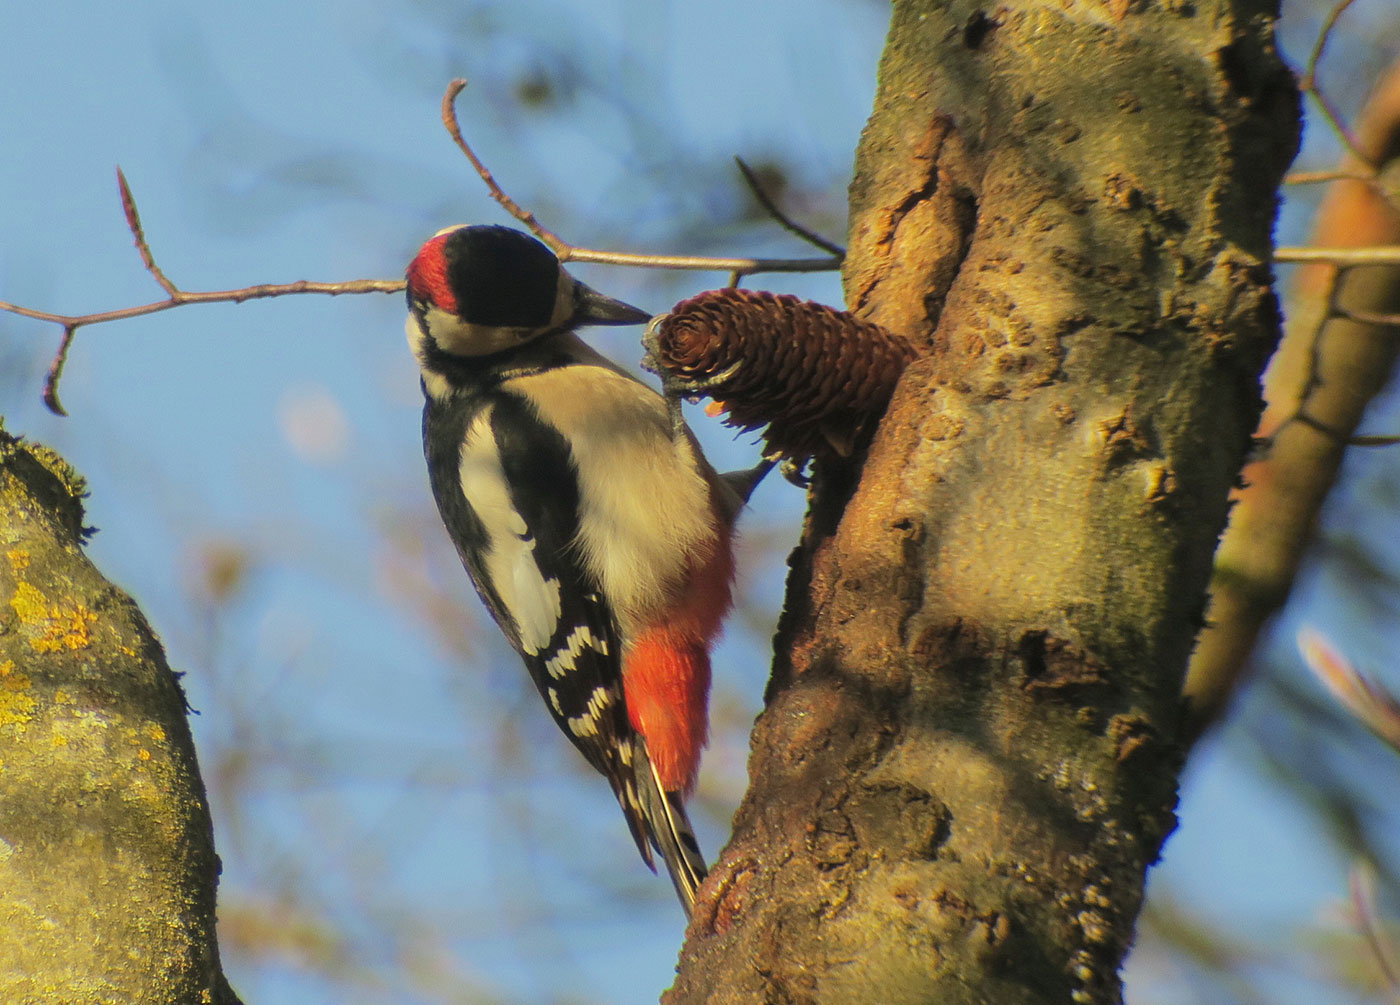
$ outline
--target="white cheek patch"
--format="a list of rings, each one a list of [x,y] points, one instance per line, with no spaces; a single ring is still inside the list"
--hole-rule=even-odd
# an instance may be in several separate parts
[[[424,313],[426,336],[432,340],[440,350],[453,355],[469,357],[491,354],[518,346],[529,339],[538,330],[523,327],[482,325],[468,322],[437,306],[429,306]]]
[[[485,529],[487,541],[483,557],[487,575],[514,627],[526,655],[536,655],[548,644],[555,631],[561,613],[560,584],[556,578],[545,578],[534,558],[535,542],[523,517],[513,508],[498,450],[490,426],[492,409],[487,407],[473,420],[462,445],[459,468],[460,488]]]
[[[441,375],[428,368],[425,363],[427,351],[426,347],[428,338],[415,313],[410,312],[406,321],[405,330],[409,347],[419,365],[426,393],[433,398],[440,401],[450,396],[451,388],[447,380]]]

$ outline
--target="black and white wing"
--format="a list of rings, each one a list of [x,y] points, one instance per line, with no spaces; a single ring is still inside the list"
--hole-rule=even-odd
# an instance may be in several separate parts
[[[429,399],[425,416],[425,445],[433,491],[445,523],[482,600],[524,662],[554,720],[593,767],[609,780],[643,859],[654,869],[653,847],[662,854],[687,913],[706,868],[678,796],[662,791],[648,758],[645,743],[628,720],[623,690],[621,645],[615,617],[573,545],[579,530],[579,485],[568,445],[561,434],[543,422],[521,396],[498,389],[445,404]]]

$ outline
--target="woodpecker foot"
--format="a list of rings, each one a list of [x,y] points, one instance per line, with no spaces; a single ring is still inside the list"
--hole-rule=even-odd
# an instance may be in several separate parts
[[[810,486],[810,477],[803,472],[806,465],[806,459],[800,460],[785,456],[779,463],[779,469],[784,478],[790,483],[805,490]]]
[[[686,378],[670,375],[666,378],[675,388],[688,396],[708,396],[719,390],[739,372],[743,364],[741,359],[718,373],[701,378]]]

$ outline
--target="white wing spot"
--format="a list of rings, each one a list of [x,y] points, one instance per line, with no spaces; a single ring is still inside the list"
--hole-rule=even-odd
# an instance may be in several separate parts
[[[585,648],[589,648],[603,655],[607,655],[608,650],[606,639],[596,639],[587,626],[579,626],[566,639],[558,651],[545,662],[545,669],[551,678],[560,679],[576,668],[577,657]]]
[[[534,557],[535,542],[524,519],[512,504],[499,453],[490,425],[492,410],[489,406],[472,421],[460,450],[459,477],[462,492],[483,525],[488,540],[483,560],[490,580],[514,626],[526,655],[535,655],[546,646],[553,635],[561,612],[560,585],[557,579],[545,579]]]
[[[604,709],[608,707],[613,697],[611,690],[600,687],[594,690],[587,704],[586,714],[595,719],[599,717]]]
[[[592,736],[597,734],[599,720],[603,712],[615,698],[614,689],[598,687],[592,693],[582,714],[567,720],[569,728],[576,736]]]

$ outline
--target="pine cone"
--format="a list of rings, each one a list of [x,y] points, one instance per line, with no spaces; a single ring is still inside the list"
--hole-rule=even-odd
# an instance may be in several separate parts
[[[901,373],[916,352],[906,339],[849,313],[791,296],[732,288],[705,292],[677,304],[671,312],[653,320],[645,337],[650,365],[672,391],[711,396],[725,415],[726,424],[748,431],[765,426],[765,455],[802,461],[826,451],[848,456],[865,424],[882,413]]]

